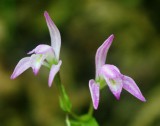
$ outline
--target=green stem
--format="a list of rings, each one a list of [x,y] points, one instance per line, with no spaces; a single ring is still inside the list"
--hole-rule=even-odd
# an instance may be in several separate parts
[[[71,110],[68,114],[72,117],[77,120],[81,120],[80,116],[79,116],[72,111]]]
[[[89,115],[92,116],[94,111],[92,101],[91,101],[88,112]]]
[[[70,99],[69,98],[66,92],[64,87],[61,82],[60,76],[59,72],[55,78],[56,85],[60,94],[60,99],[61,97],[63,101],[64,100],[66,102],[70,102]],[[67,111],[65,111],[67,114],[78,120],[80,120],[80,117],[77,115],[71,110]],[[70,103],[70,104],[71,104],[72,103]]]
[[[58,73],[55,78],[55,82],[60,95],[60,103],[61,109],[73,118],[77,120],[82,121],[86,120],[86,117],[89,117],[93,115],[93,109],[94,111],[93,106],[91,101],[88,112],[86,115],[85,119],[84,116],[80,116],[75,114],[71,109],[71,103],[69,98],[66,92],[64,87],[61,82],[60,75],[59,73]]]
[[[58,72],[55,78],[55,82],[57,87],[60,94],[60,96],[64,97],[63,96],[63,87],[61,81],[59,72]]]

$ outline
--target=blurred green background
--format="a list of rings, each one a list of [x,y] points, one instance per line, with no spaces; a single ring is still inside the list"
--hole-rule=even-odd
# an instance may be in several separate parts
[[[88,83],[89,79],[94,78],[95,72],[94,58],[97,49],[110,34],[114,34],[115,38],[108,54],[107,63],[117,65],[123,74],[131,76],[137,83],[147,100],[147,102],[143,103],[135,98],[124,90],[121,95],[121,99],[117,101],[107,87],[102,90],[99,109],[93,113],[100,126],[160,126],[160,52],[160,0],[154,0],[81,0],[77,1],[75,0],[0,0],[0,126],[65,126],[65,114],[60,110],[58,98],[58,93],[54,84],[50,89],[47,84],[49,71],[43,66],[36,78],[31,69],[24,72],[21,76],[14,80],[10,80],[10,76],[19,60],[27,55],[26,53],[34,48],[39,44],[50,44],[50,38],[47,26],[43,14],[46,9],[61,32],[62,41],[61,54],[61,58],[63,62],[61,71],[61,77],[73,104],[73,110],[79,114],[85,113],[88,108],[90,100],[90,96],[88,88]]]

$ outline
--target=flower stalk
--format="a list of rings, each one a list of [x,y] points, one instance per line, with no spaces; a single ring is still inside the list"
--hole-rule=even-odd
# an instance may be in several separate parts
[[[66,112],[67,115],[69,115],[75,119],[80,121],[84,120],[83,121],[87,119],[87,118],[84,118],[84,116],[81,116],[80,114],[80,116],[74,113],[71,108],[72,108],[72,105],[68,95],[66,92],[66,91],[62,83],[61,82],[60,74],[59,71],[55,77],[55,84],[59,92],[59,94],[60,106],[63,111]],[[85,117],[90,117],[91,116],[93,115],[93,109],[94,111],[93,106],[91,101],[89,108],[88,113],[85,114]]]
[[[72,108],[71,102],[68,96],[64,87],[61,82],[60,75],[58,72],[56,76],[55,75],[55,80],[56,86],[59,92],[59,96],[60,104],[61,109],[66,112],[69,113],[71,112],[71,106]]]

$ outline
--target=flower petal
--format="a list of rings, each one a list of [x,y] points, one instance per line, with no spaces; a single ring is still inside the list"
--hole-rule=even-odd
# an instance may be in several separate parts
[[[96,76],[97,78],[98,71],[102,65],[103,66],[105,64],[107,53],[112,43],[114,36],[113,34],[109,36],[105,41],[97,50],[95,58],[96,68]]]
[[[124,76],[122,77],[123,81],[123,88],[133,95],[134,96],[140,100],[144,102],[146,101],[146,100],[142,94],[140,90],[133,79],[127,76]]]
[[[27,53],[30,54],[34,53],[37,54],[44,54],[51,51],[53,52],[53,48],[51,46],[43,44],[41,44],[36,47],[36,48],[29,52]]]
[[[47,24],[50,34],[51,40],[51,45],[53,48],[54,49],[57,60],[59,59],[59,56],[61,44],[61,38],[60,33],[58,29],[50,17],[47,11],[45,11],[44,14]]]
[[[31,60],[30,58],[31,66],[35,75],[37,75],[41,66],[43,63],[46,57],[46,55],[38,54],[35,54],[31,55]]]
[[[103,65],[100,70],[99,69],[98,75],[103,77],[108,85],[111,91],[118,100],[120,97],[120,96],[122,89],[123,86],[121,76],[122,76],[119,70],[116,66],[112,65]]]
[[[62,63],[61,59],[57,65],[53,64],[50,71],[48,83],[49,85],[50,88],[51,86],[55,76],[59,70]]]
[[[96,109],[98,108],[99,101],[99,97],[100,93],[99,94],[100,89],[99,88],[99,84],[96,84],[96,83],[93,79],[89,81],[89,87],[90,91],[93,104],[95,110]]]
[[[26,58],[22,58],[18,63],[14,70],[13,74],[11,75],[11,79],[14,79],[21,74],[30,67],[30,57],[24,57]]]

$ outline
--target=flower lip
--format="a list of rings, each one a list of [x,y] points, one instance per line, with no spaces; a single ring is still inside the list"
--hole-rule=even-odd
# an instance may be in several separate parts
[[[104,77],[111,91],[118,101],[120,99],[120,95],[123,87],[122,79],[120,78],[116,78],[110,79],[109,77],[109,79],[106,77]]]
[[[116,98],[117,99],[119,100],[120,99],[120,95],[122,90],[123,85],[121,77],[121,74],[119,70],[116,66],[112,65],[111,65],[105,64],[107,65],[103,65],[100,70],[99,73],[99,75],[103,77],[104,78],[106,82],[109,87],[109,88],[113,94]]]

